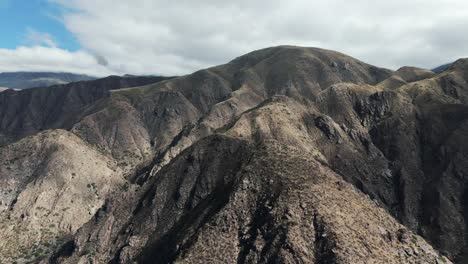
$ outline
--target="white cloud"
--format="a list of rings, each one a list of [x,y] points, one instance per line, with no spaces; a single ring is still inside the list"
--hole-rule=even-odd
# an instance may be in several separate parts
[[[170,75],[187,73],[202,68],[227,62],[235,57],[256,49],[283,44],[319,47],[341,51],[375,65],[394,68],[404,65],[431,67],[468,55],[465,45],[468,40],[468,2],[463,0],[395,0],[389,1],[373,0],[330,0],[326,1],[308,0],[264,0],[250,1],[244,0],[230,1],[208,0],[203,1],[183,0],[176,1],[162,0],[138,0],[126,1],[104,0],[48,0],[63,7],[63,14],[59,19],[77,38],[85,51],[74,53],[61,51],[70,56],[81,56],[87,58],[86,64],[90,71],[139,74],[161,74]],[[83,65],[67,64],[71,67],[83,69]]]
[[[75,34],[85,48],[107,59],[109,68],[117,72],[179,74],[225,62],[237,56],[255,49],[283,44],[314,46],[338,50],[379,66],[394,68],[404,65],[431,67],[467,55],[465,44],[468,40],[466,29],[468,25],[468,2],[461,0],[404,0],[382,1],[359,0],[355,1],[341,0],[318,1],[302,0],[219,1],[215,0],[200,1],[136,0],[132,1],[94,0],[53,0],[68,9],[64,14],[63,20],[68,29]]]
[[[25,45],[12,49],[0,49],[0,72],[28,71],[49,72],[68,72],[86,74],[93,76],[105,76],[118,73],[107,67],[106,66],[106,60],[85,50],[75,51],[74,52],[59,48],[53,36],[48,33],[37,31],[31,28],[27,28],[25,36],[23,41]]]
[[[86,52],[81,51],[71,52],[55,47],[44,47],[40,46],[26,47],[22,46],[15,49],[0,49],[0,72],[21,71],[57,71],[79,73],[97,76],[111,75],[110,74],[114,73],[105,67],[98,64],[95,57]]]
[[[40,32],[35,30],[31,28],[27,28],[26,36],[24,42],[30,45],[43,45],[49,47],[56,48],[57,46],[56,40],[55,40],[53,36],[48,33],[44,32]]]

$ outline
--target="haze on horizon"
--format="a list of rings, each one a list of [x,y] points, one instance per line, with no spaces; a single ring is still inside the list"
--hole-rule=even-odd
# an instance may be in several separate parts
[[[201,2],[191,1],[136,0],[132,1],[90,0],[0,0],[0,11],[4,33],[9,27],[11,32],[0,41],[0,71],[60,71],[102,76],[112,74],[148,74],[179,75],[226,62],[252,50],[279,45],[311,46],[340,51],[374,65],[395,69],[406,65],[429,68],[467,56],[465,45],[468,41],[468,2],[460,0],[370,1],[361,0],[353,1],[337,0],[323,1],[292,0],[287,2],[276,0],[247,1],[243,0],[225,2],[210,0]]]

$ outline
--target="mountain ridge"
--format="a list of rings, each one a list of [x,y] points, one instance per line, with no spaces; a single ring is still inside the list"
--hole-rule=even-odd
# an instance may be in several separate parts
[[[0,94],[0,115],[2,116],[0,132],[0,146],[12,140],[16,140],[23,137],[45,129],[54,128],[64,128],[69,129],[73,122],[82,115],[88,105],[96,102],[105,97],[109,96],[109,91],[115,89],[126,87],[139,86],[168,79],[171,77],[126,77],[110,76],[105,78],[89,81],[83,81],[60,85],[52,86],[46,89],[40,87],[17,91],[9,89]]]
[[[0,254],[3,259],[24,261],[26,256],[58,263],[127,263],[132,261],[166,263],[215,261],[225,257],[236,263],[292,262],[331,263],[451,263],[464,263],[467,250],[464,199],[468,147],[465,143],[468,118],[467,60],[461,60],[448,70],[439,74],[408,67],[393,71],[373,66],[337,52],[314,48],[280,46],[252,52],[225,64],[169,80],[128,89],[115,89],[91,102],[70,125],[47,126],[44,136],[54,139],[54,131],[75,138],[83,151],[107,161],[100,163],[99,168],[113,167],[119,184],[105,183],[83,188],[83,196],[106,189],[98,199],[101,207],[90,208],[84,224],[71,230],[59,226],[47,227],[53,233],[63,234],[52,247],[36,242],[28,252]],[[1,215],[6,223],[15,219],[28,226],[42,219],[40,215],[21,220],[22,206],[52,186],[41,182],[41,175],[32,174],[28,156],[13,149],[34,137],[43,128],[37,127],[3,146],[0,151],[12,153],[16,173],[37,179],[7,196],[5,212]],[[10,178],[8,162],[0,166],[0,182]],[[64,189],[73,184],[66,170],[57,177],[64,180]],[[55,165],[46,159],[37,171],[46,173]],[[64,213],[45,208],[38,211],[60,216]],[[21,232],[25,237],[38,238],[33,230]],[[74,206],[59,195],[51,195],[58,201]],[[87,171],[85,162],[73,169]],[[4,236],[0,249],[4,248],[9,239]],[[14,92],[6,92],[4,99],[8,101]],[[2,126],[0,133],[5,133],[10,126]],[[31,208],[44,207],[33,202]],[[78,148],[64,146],[71,152]],[[24,131],[21,123],[16,131]],[[108,176],[96,176],[103,181]]]

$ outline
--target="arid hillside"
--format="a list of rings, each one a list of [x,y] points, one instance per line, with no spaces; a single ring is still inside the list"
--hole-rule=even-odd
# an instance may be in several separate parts
[[[460,59],[443,72],[437,73],[412,67],[404,67],[393,71],[373,66],[338,52],[314,48],[280,46],[252,52],[225,64],[180,77],[146,83],[95,81],[69,84],[60,88],[46,88],[18,92],[7,90],[0,94],[0,153],[4,158],[0,165],[0,262],[87,263],[464,263],[468,260],[468,209],[466,200],[468,187],[468,59]]]

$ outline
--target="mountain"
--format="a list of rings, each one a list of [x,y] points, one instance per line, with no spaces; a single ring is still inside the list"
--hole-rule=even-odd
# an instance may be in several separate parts
[[[125,88],[126,84],[114,86],[100,80],[55,87],[0,93],[0,133],[2,140],[0,172],[0,259],[5,263],[39,261],[54,263],[406,263],[466,263],[468,254],[468,211],[466,204],[468,161],[468,59],[460,59],[446,71],[436,74],[426,70],[408,67],[393,71],[373,66],[338,52],[315,48],[280,46],[251,52],[228,63],[183,76]]]
[[[452,64],[453,63],[446,63],[448,64],[444,64],[437,67],[431,70],[435,73],[440,73],[448,69],[449,69]]]
[[[42,72],[4,72],[0,74],[0,87],[7,87],[13,89],[26,89],[36,87],[42,87],[54,85],[65,84],[72,82],[82,81],[87,80],[93,80],[97,78],[86,75],[69,73]]]
[[[10,89],[0,93],[0,116],[2,117],[0,121],[0,146],[15,139],[19,139],[25,136],[33,134],[46,129],[61,128],[70,129],[74,123],[86,114],[87,109],[96,106],[99,101],[111,95],[111,90],[119,89],[125,87],[134,87],[158,82],[171,78],[169,77],[153,77],[149,76],[137,77],[128,77],[110,76],[105,78],[89,81],[83,81],[43,88],[34,88],[16,91]]]

